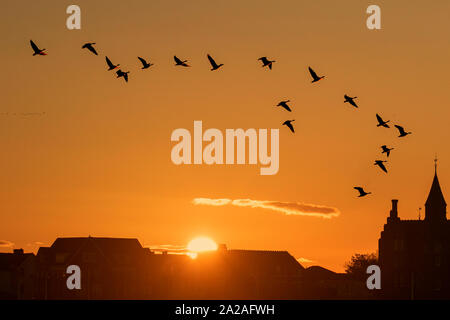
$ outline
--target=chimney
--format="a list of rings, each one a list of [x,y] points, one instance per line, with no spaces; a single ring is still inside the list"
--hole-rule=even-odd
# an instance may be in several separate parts
[[[398,215],[398,200],[394,199],[392,201],[392,208],[390,212],[390,219],[388,220],[399,220]]]
[[[13,253],[18,255],[23,254],[24,254],[24,250],[22,248],[20,249],[15,249],[14,248]]]

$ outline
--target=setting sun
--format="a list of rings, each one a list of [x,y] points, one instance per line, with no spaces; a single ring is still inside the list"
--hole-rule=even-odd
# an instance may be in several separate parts
[[[189,242],[187,249],[189,252],[198,253],[198,252],[211,251],[217,250],[218,246],[217,245],[211,238],[205,237],[197,237]]]

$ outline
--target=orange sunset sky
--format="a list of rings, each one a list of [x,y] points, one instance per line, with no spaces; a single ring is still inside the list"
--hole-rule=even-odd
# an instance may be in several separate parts
[[[193,238],[204,235],[235,249],[287,250],[296,258],[303,258],[334,271],[342,271],[353,253],[374,253],[393,198],[399,199],[399,216],[404,219],[417,219],[419,207],[423,207],[433,178],[433,162],[436,152],[439,159],[439,177],[445,197],[450,200],[450,150],[449,146],[450,0],[420,1],[321,1],[252,1],[181,1],[145,0],[115,1],[21,1],[1,1],[2,76],[0,82],[2,101],[0,105],[0,251],[9,253],[13,247],[35,252],[40,245],[50,245],[56,237],[82,236],[137,237],[144,246],[185,245]],[[277,175],[261,177],[258,165],[174,165],[170,159],[172,130],[184,127],[193,132],[193,120],[202,120],[204,129],[263,128],[280,128],[280,167]],[[221,206],[195,205],[194,198],[218,198],[304,203],[336,208],[341,215],[329,219],[316,216],[290,215],[275,210],[227,205]],[[81,6],[82,30],[67,30],[66,9],[71,3]],[[381,30],[368,30],[366,9],[371,3],[381,7]],[[414,133],[399,140],[397,130],[376,127],[376,113]],[[105,55],[131,73],[128,84],[106,69]],[[375,159],[384,159],[379,147],[384,144],[394,147],[388,163],[388,175],[372,164]],[[225,66],[212,73],[206,58],[207,52]],[[262,55],[276,60],[272,71],[262,68],[258,60]],[[32,56],[30,38],[47,51],[47,56]],[[359,110],[343,103],[343,94],[358,96]],[[172,56],[176,55],[191,62],[192,68],[174,67]],[[292,114],[273,106],[283,99],[291,99]],[[307,66],[327,77],[312,85]],[[361,185],[374,194],[359,199],[353,187]],[[156,65],[142,72],[137,56],[144,57]],[[96,42],[98,57],[80,47],[86,42]],[[288,119],[296,119],[294,135],[281,123]]]

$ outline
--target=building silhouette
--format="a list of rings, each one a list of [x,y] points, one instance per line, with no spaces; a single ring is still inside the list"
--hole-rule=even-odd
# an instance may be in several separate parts
[[[446,203],[439,181],[435,165],[435,173],[425,205],[425,216],[423,220],[401,220],[398,213],[398,200],[392,200],[392,208],[379,240],[379,254],[378,261],[381,271],[381,290],[368,290],[365,279],[346,274],[336,273],[319,266],[305,268],[291,255],[286,251],[242,250],[229,249],[224,245],[220,245],[218,250],[200,253],[193,259],[185,254],[160,254],[142,246],[137,239],[87,237],[57,238],[50,247],[40,247],[36,255],[16,248],[13,253],[0,253],[0,299],[91,299],[95,300],[114,299],[261,299],[450,299],[450,224],[446,216]],[[67,279],[71,275],[66,272],[69,265],[78,265],[81,271],[81,289],[67,289]]]
[[[400,220],[398,213],[398,200],[392,200],[392,208],[379,240],[379,262],[381,270],[382,296],[387,299],[450,299],[450,223],[446,217],[446,202],[440,186],[435,163],[435,172],[430,191],[425,204],[425,218],[417,220]]]
[[[40,247],[36,256],[37,266],[37,282],[36,299],[118,299],[126,297],[128,299],[136,299],[148,296],[147,292],[148,288],[147,284],[150,273],[146,269],[146,263],[150,250],[143,248],[137,239],[103,238],[87,237],[83,238],[59,238],[49,247]],[[68,290],[66,283],[68,275],[65,271],[69,265],[78,265],[81,270],[81,290]]]
[[[23,249],[14,249],[13,253],[0,253],[0,300],[21,299],[30,299],[34,298],[34,294],[36,281],[36,274],[35,255],[32,253],[24,253]]]
[[[344,274],[339,274],[318,266],[305,268],[292,256],[286,251],[240,250],[229,249],[224,245],[220,245],[217,251],[199,253],[195,259],[183,254],[158,254],[142,246],[137,239],[82,237],[74,238],[57,238],[50,247],[40,247],[37,254],[24,254],[22,250],[17,250],[13,253],[0,255],[0,299],[37,299],[41,300],[68,299],[98,300],[111,299],[190,299],[328,299],[369,298],[369,293],[363,281],[355,281]],[[65,272],[70,265],[78,265],[81,271],[81,289],[68,289],[67,280],[70,275]]]
[[[195,261],[186,255],[172,254],[157,254],[146,248],[143,248],[137,239],[125,239],[89,237],[85,238],[59,238],[49,247],[41,247],[36,255],[37,265],[37,299],[269,299],[294,297],[298,292],[298,283],[304,268],[286,251],[228,250],[223,246],[216,252],[199,253]],[[78,265],[82,272],[80,290],[68,290],[66,284],[67,277],[66,270],[69,265]]]
[[[191,295],[196,299],[291,299],[300,298],[303,292],[302,287],[304,267],[292,256],[286,251],[239,250],[229,249],[222,243],[217,251],[199,253],[192,266],[189,278],[189,287],[192,288]]]

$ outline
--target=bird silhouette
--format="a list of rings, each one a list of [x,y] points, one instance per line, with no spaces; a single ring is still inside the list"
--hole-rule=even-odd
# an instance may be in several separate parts
[[[310,67],[308,67],[310,73],[312,77],[313,78],[312,83],[316,82],[326,77],[324,76],[317,76],[316,72]]]
[[[394,149],[395,148],[389,148],[385,145],[383,145],[382,147],[381,145],[382,151],[382,153],[386,153],[387,157],[389,157],[390,153],[390,151]]]
[[[191,67],[187,63],[188,60],[183,60],[185,61],[180,60],[177,56],[174,56],[175,66]]]
[[[268,66],[271,71],[272,68],[272,64],[277,61],[273,60],[270,60],[266,57],[260,57],[258,60],[262,62],[262,67],[264,67]]]
[[[378,127],[382,126],[386,128],[390,128],[390,126],[386,123],[390,122],[390,120],[386,121],[383,120],[379,114],[376,114],[376,117],[378,122],[377,127]]]
[[[345,94],[344,96],[345,100],[344,103],[348,103],[347,102],[354,106],[354,107],[358,108],[357,104],[354,101],[354,99],[358,98],[355,96],[356,97],[351,97]]]
[[[138,57],[138,58],[142,64],[143,65],[141,69],[146,69],[155,64],[149,63],[144,59],[140,57]]]
[[[291,110],[287,103],[291,101],[290,100],[287,100],[279,102],[276,106],[280,106],[287,110],[287,111],[291,112]]]
[[[114,65],[106,55],[105,58],[105,59],[108,66],[108,71],[115,69],[119,66],[120,66],[120,64]]]
[[[403,127],[399,125],[395,125],[395,126],[398,130],[399,132],[399,136],[397,137],[404,137],[412,133],[413,132],[406,132]]]
[[[218,69],[224,65],[225,64],[217,64],[213,58],[208,54],[207,53],[207,57],[212,67],[211,71],[217,70]]]
[[[87,49],[93,53],[93,54],[98,55],[98,54],[94,47],[92,46],[97,43],[85,43],[82,47],[83,49]]]
[[[127,72],[125,72],[120,69],[115,73],[117,74],[117,78],[123,77],[124,78],[127,83],[128,81],[128,75],[129,71]]]
[[[357,197],[363,197],[369,195],[367,194],[371,194],[371,192],[369,192],[363,191],[365,190],[361,187],[354,187],[354,189],[355,189],[359,192],[359,196]]]
[[[30,43],[33,50],[34,51],[33,56],[38,55],[48,55],[42,51],[47,50],[45,49],[39,49],[37,45],[31,40],[30,39]]]
[[[285,125],[294,133],[295,133],[294,128],[291,122],[295,121],[296,120],[287,120],[282,124]]]
[[[386,174],[388,172],[384,164],[384,162],[388,162],[387,161],[379,160],[375,160],[374,166],[375,165],[376,165],[380,167],[382,171],[383,170]]]

